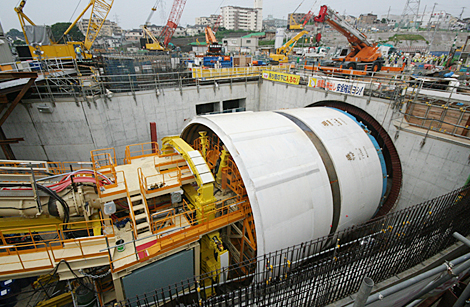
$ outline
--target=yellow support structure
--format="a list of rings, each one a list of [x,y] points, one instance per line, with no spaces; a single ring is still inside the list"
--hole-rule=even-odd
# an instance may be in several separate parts
[[[186,161],[192,172],[197,182],[198,188],[196,193],[192,193],[186,189],[185,190],[189,195],[193,204],[200,209],[208,210],[207,204],[208,205],[217,201],[214,195],[214,190],[213,186],[214,180],[213,176],[204,159],[205,167],[201,167],[197,160],[202,157],[198,151],[194,149],[180,137],[175,136],[171,137],[166,137],[162,139],[162,153],[169,153],[172,148],[182,155],[182,156]],[[207,172],[200,173],[200,169],[207,169]]]

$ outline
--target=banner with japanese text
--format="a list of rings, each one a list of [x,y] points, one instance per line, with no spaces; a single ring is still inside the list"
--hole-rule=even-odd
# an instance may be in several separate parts
[[[334,92],[346,94],[357,96],[363,96],[364,91],[366,84],[361,82],[336,79],[320,77],[314,76],[316,77],[309,77],[309,81],[308,86],[311,87],[322,88]]]
[[[273,81],[281,82],[298,85],[301,77],[298,75],[289,74],[276,72],[270,71],[263,71],[262,74],[263,79],[265,79]]]

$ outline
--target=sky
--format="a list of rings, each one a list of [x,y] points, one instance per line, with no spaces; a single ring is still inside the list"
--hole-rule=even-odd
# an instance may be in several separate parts
[[[313,6],[315,14],[318,14],[319,6],[326,4],[340,13],[356,16],[362,14],[373,13],[380,17],[387,14],[390,7],[390,14],[401,15],[408,0],[383,1],[363,0],[333,0],[327,1],[303,0],[292,1],[284,0],[263,0],[263,20],[270,14],[275,18],[286,19],[288,14],[292,12],[301,4],[297,12],[306,14]],[[39,25],[49,25],[59,22],[73,21],[89,2],[89,0],[28,0],[23,11],[32,21]],[[124,29],[134,29],[145,23],[156,0],[115,0],[107,19],[117,22]],[[195,18],[220,13],[220,7],[226,6],[253,7],[254,0],[187,0],[180,22],[182,26],[195,25]],[[19,21],[14,8],[19,4],[20,0],[0,0],[0,22],[5,32],[12,28],[20,29]],[[436,4],[435,11],[443,10],[455,16],[459,16],[463,7],[466,7],[462,16],[464,18],[470,16],[470,2],[466,0],[448,0],[444,2]],[[158,0],[157,10],[150,21],[154,24],[165,25],[174,0]],[[430,12],[436,0],[420,0],[420,11]]]

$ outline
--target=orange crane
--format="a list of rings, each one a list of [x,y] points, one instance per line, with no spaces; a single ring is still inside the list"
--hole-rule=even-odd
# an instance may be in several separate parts
[[[326,63],[325,66],[336,67],[340,67],[353,70],[355,69],[364,70],[366,65],[374,71],[380,71],[384,62],[381,52],[378,49],[377,43],[372,44],[364,34],[348,23],[332,9],[325,5],[322,5],[318,16],[314,17],[315,22],[323,23],[326,22],[333,28],[345,36],[350,44],[350,53],[343,52],[337,57]]]
[[[218,41],[214,33],[209,25],[207,25],[205,29],[205,33],[206,43],[208,48],[207,49],[206,55],[221,55],[222,53],[222,46]]]

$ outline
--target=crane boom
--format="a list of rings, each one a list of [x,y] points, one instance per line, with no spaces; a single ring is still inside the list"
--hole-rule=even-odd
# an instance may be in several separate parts
[[[345,36],[350,44],[355,48],[359,48],[360,49],[367,46],[372,48],[372,45],[364,34],[348,23],[342,18],[333,10],[325,5],[323,5],[320,10],[319,15],[314,18],[315,22],[326,22],[330,25],[336,30]]]
[[[84,46],[88,51],[97,37],[100,31],[113,4],[114,0],[91,0],[90,3],[81,15],[83,15],[88,8],[92,5],[92,9],[90,13],[90,16],[85,39]],[[79,20],[80,16],[75,22],[75,23]]]
[[[357,67],[357,63],[365,62],[368,63],[376,61],[380,59],[382,55],[378,50],[377,44],[373,44],[369,42],[364,34],[348,23],[333,10],[324,4],[320,10],[319,15],[314,18],[315,22],[319,22],[321,23],[325,22],[346,37],[351,46],[351,52],[344,58],[336,58],[331,60],[342,62],[353,62],[356,64],[351,66]]]
[[[173,35],[177,27],[181,17],[186,1],[187,0],[174,0],[174,2],[166,25],[163,29],[160,35],[160,36],[164,38],[163,46],[166,48],[170,42]]]
[[[283,63],[287,63],[288,61],[288,55],[290,54],[300,38],[305,35],[308,34],[308,31],[303,30],[293,37],[282,46],[280,48],[276,49],[276,54],[270,54],[271,61],[276,62]]]

